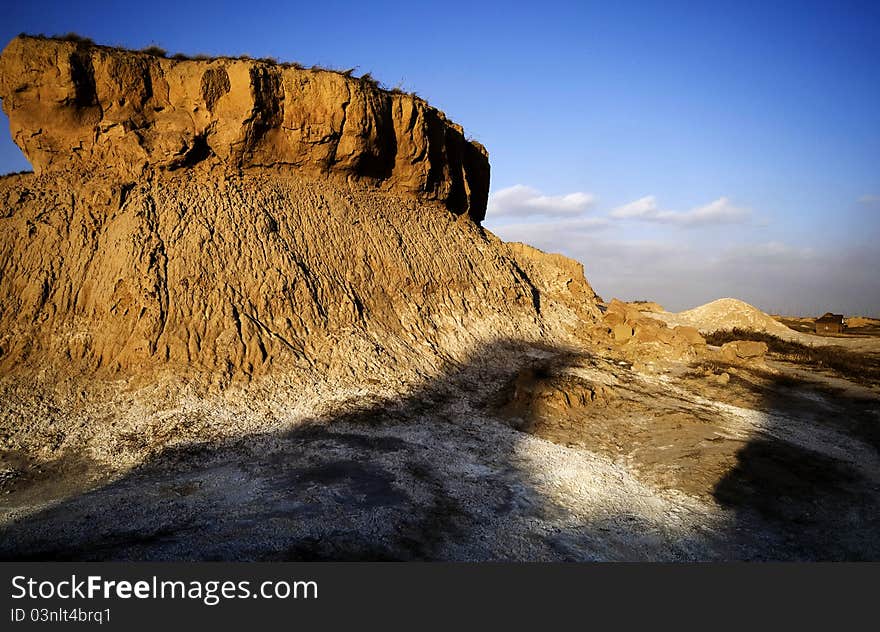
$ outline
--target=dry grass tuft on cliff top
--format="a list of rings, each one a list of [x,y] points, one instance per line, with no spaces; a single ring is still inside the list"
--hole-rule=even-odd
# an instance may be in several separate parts
[[[143,48],[137,51],[152,56],[171,59],[177,61],[210,61],[227,59],[252,60],[272,66],[302,70],[308,69],[314,72],[329,72],[349,78],[357,78],[362,82],[382,91],[394,95],[405,95],[416,99],[423,100],[416,91],[405,90],[399,85],[389,87],[373,77],[370,71],[358,77],[354,76],[355,68],[341,69],[317,64],[307,67],[300,62],[280,60],[272,56],[253,58],[249,55],[243,54],[236,57],[223,55],[213,56],[202,53],[192,55],[180,52],[169,55],[167,50],[155,44]],[[73,42],[83,47],[92,47],[131,52],[123,47],[98,44],[91,38],[72,32],[61,35],[30,34],[22,32],[18,37],[38,39],[66,41]]]

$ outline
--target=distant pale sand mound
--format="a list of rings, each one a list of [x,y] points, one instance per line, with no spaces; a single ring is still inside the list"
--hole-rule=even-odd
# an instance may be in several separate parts
[[[830,345],[846,347],[861,351],[876,352],[880,351],[880,339],[869,339],[864,337],[854,338],[820,336],[796,331],[791,329],[755,307],[741,300],[730,298],[722,298],[692,309],[676,313],[665,312],[641,311],[643,315],[664,321],[670,326],[689,326],[697,328],[703,334],[721,330],[742,329],[765,332],[783,339],[810,345]]]
[[[799,338],[797,332],[776,321],[772,317],[753,306],[741,300],[730,298],[722,298],[692,309],[677,313],[661,312],[650,312],[646,314],[662,320],[673,326],[691,326],[696,328],[702,333],[710,333],[714,331],[738,328],[766,332],[787,339]]]

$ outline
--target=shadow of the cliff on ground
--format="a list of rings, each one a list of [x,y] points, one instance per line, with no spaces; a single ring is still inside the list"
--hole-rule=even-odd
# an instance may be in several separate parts
[[[752,541],[758,559],[829,560],[880,560],[880,487],[876,484],[880,454],[880,418],[877,399],[855,395],[840,389],[828,389],[823,384],[776,374],[761,388],[759,410],[763,411],[766,425],[737,452],[735,465],[714,485],[713,496],[720,505],[734,512],[735,519],[729,530],[730,541]]]
[[[567,350],[537,347],[506,339],[475,350],[469,361],[453,367],[406,397],[392,401],[351,403],[339,414],[280,431],[242,437],[219,444],[190,444],[168,449],[120,479],[24,517],[0,530],[0,558],[23,560],[517,560],[860,559],[878,557],[876,497],[859,472],[845,463],[764,432],[738,451],[736,464],[717,484],[713,495],[732,520],[694,525],[670,519],[663,498],[654,497],[610,463],[587,452],[537,439],[495,419],[490,401],[519,370],[553,354],[564,358]],[[791,411],[793,394],[781,388],[766,391],[765,409]],[[868,403],[848,403],[866,417],[854,424],[873,437]]]
[[[507,339],[476,350],[470,361],[450,369],[401,400],[365,403],[349,402],[344,412],[283,431],[246,436],[220,444],[192,444],[167,449],[118,480],[22,518],[0,530],[0,558],[58,560],[167,559],[384,560],[527,558],[548,559],[555,557],[549,544],[506,541],[504,521],[512,520],[510,540],[521,538],[529,521],[553,511],[530,485],[528,473],[515,457],[522,435],[499,423],[482,418],[480,400],[529,358],[529,346]]]

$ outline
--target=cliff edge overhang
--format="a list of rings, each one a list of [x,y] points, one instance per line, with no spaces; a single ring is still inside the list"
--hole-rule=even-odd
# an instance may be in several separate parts
[[[38,174],[64,170],[92,173],[96,170],[114,170],[126,178],[136,178],[152,170],[175,170],[204,166],[237,169],[289,167],[309,177],[329,177],[360,181],[377,187],[444,203],[452,212],[480,221],[484,218],[489,188],[489,156],[481,144],[467,139],[461,127],[417,96],[382,89],[375,82],[332,71],[308,69],[261,60],[221,58],[207,60],[171,59],[145,53],[94,45],[90,42],[22,36],[13,39],[0,56],[0,98],[10,122],[12,136]]]

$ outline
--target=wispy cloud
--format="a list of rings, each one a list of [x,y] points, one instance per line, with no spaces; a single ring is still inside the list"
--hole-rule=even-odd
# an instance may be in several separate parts
[[[851,250],[815,249],[777,241],[735,244],[721,251],[695,243],[645,239],[630,239],[616,235],[613,226],[605,231],[577,233],[563,230],[516,234],[516,238],[548,251],[564,253],[584,263],[587,279],[603,298],[644,299],[656,300],[672,311],[690,308],[724,296],[736,297],[769,311],[808,314],[819,314],[829,311],[875,315],[880,307],[880,282],[874,272],[880,264],[880,251],[863,248]]]
[[[533,187],[518,185],[493,194],[488,213],[489,228],[505,241],[521,241],[551,252],[559,252],[582,261],[592,286],[605,298],[654,299],[674,310],[692,307],[723,296],[735,296],[767,310],[820,314],[826,311],[876,314],[880,306],[880,281],[875,272],[879,266],[880,251],[867,242],[844,250],[830,244],[787,241],[784,233],[768,231],[763,218],[723,197],[691,209],[673,210],[663,207],[656,196],[648,195],[609,211],[600,208],[593,195],[581,192],[555,196],[545,195]],[[866,216],[874,217],[873,206],[880,203],[880,195],[865,195],[860,199]],[[690,231],[702,228],[723,227],[699,233],[699,239]],[[740,224],[736,231],[722,228]],[[660,230],[671,226],[677,230]]]
[[[491,229],[506,241],[521,241],[547,249],[556,250],[571,240],[579,239],[585,234],[597,232],[607,228],[610,224],[608,219],[600,217],[590,217],[577,219],[540,222],[508,224]]]
[[[747,209],[734,206],[727,197],[722,197],[705,205],[686,211],[661,210],[654,196],[647,196],[614,209],[610,214],[611,218],[688,226],[694,226],[724,224],[741,223],[749,219],[751,212]]]
[[[534,188],[520,184],[500,190],[490,196],[486,215],[491,218],[512,217],[524,218],[532,216],[555,217],[577,217],[591,208],[597,199],[591,193],[575,192],[563,195],[551,196],[545,195]]]
[[[656,217],[661,212],[658,207],[655,196],[647,196],[616,208],[610,213],[611,217],[619,219],[647,219]]]
[[[809,261],[816,258],[816,252],[813,248],[797,247],[778,241],[769,241],[769,242],[741,245],[729,248],[722,255],[719,260],[726,263],[760,262],[767,263],[796,263]]]

